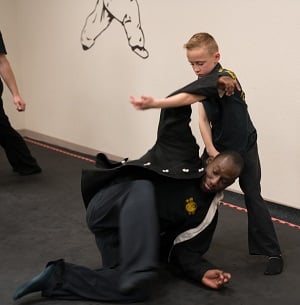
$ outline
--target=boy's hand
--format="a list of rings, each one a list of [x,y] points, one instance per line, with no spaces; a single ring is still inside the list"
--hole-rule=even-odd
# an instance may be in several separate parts
[[[225,95],[230,96],[234,94],[235,89],[236,89],[241,92],[241,88],[239,84],[236,79],[234,79],[229,76],[220,76],[218,79],[218,89],[224,91]]]
[[[130,96],[130,102],[134,107],[135,109],[140,110],[144,110],[155,107],[154,106],[155,102],[153,98],[154,97],[148,96],[141,96],[141,98],[139,99],[134,98],[136,97]]]
[[[203,284],[208,287],[214,289],[219,289],[225,285],[227,283],[228,283],[231,278],[231,274],[218,269],[211,269],[207,271],[206,272],[202,279],[202,284]]]

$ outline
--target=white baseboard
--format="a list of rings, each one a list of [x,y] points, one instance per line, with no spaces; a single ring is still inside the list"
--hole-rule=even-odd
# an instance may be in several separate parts
[[[50,144],[54,145],[71,150],[77,152],[89,155],[94,156],[100,152],[105,153],[108,157],[108,158],[112,160],[119,161],[123,159],[122,157],[113,155],[103,151],[97,150],[77,144],[73,143],[63,140],[46,135],[40,133],[25,129],[18,130],[18,131],[23,137],[27,137]]]

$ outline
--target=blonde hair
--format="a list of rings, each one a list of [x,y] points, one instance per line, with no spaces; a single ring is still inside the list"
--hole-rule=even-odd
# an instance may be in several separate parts
[[[211,54],[213,54],[219,51],[219,49],[218,45],[213,36],[208,33],[202,32],[194,34],[194,35],[189,39],[187,43],[184,44],[184,48],[188,50],[192,50],[192,49],[200,47],[204,47],[207,48],[208,52]]]

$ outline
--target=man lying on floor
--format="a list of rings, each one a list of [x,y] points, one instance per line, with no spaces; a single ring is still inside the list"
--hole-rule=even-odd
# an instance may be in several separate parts
[[[43,272],[19,287],[12,297],[18,299],[30,293],[41,291],[42,296],[60,299],[83,299],[113,302],[135,302],[144,300],[151,295],[150,283],[155,277],[161,259],[180,270],[184,276],[213,289],[219,289],[230,280],[231,275],[208,262],[203,257],[209,248],[217,222],[217,206],[222,196],[222,190],[233,183],[242,170],[243,162],[239,154],[230,151],[221,153],[214,159],[210,159],[207,167],[203,170],[199,156],[199,149],[190,127],[191,106],[162,109],[156,144],[143,156],[137,160],[117,163],[109,161],[104,154],[98,154],[96,164],[98,168],[94,170],[84,170],[82,176],[82,196],[87,209],[87,223],[94,235],[102,257],[102,269],[92,270],[86,267],[68,263],[63,260],[49,262]],[[217,94],[217,80],[202,80],[197,83],[198,95]]]

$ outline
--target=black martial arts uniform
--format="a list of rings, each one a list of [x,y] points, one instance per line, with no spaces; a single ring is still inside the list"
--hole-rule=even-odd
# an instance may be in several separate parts
[[[95,235],[97,245],[102,255],[103,267],[95,271],[85,267],[71,264],[62,261],[54,262],[56,270],[47,287],[42,293],[42,296],[66,299],[84,298],[100,301],[125,302],[134,302],[144,300],[148,295],[148,291],[141,289],[128,294],[122,294],[119,289],[133,277],[138,276],[141,280],[155,276],[159,264],[158,253],[159,249],[162,260],[169,263],[181,271],[187,277],[195,281],[200,282],[205,272],[215,267],[201,257],[208,250],[217,222],[217,207],[220,197],[205,193],[200,188],[200,179],[183,180],[164,177],[145,180],[124,178],[105,187],[98,192],[89,203],[87,210],[87,222],[90,229]],[[148,176],[143,173],[143,177]]]
[[[15,172],[17,172],[22,175],[26,175],[38,172],[42,171],[41,170],[35,158],[31,154],[24,140],[20,134],[12,127],[6,114],[4,110],[2,97],[3,89],[3,83],[0,77],[0,144],[4,149],[9,162]],[[7,54],[1,32],[0,33],[0,54]]]
[[[257,135],[256,130],[251,120],[245,98],[244,92],[236,90],[234,96],[227,96],[225,95],[221,98],[218,96],[209,97],[202,102],[212,127],[212,135],[213,143],[216,149],[221,152],[225,150],[234,150],[240,153],[244,160],[244,167],[239,179],[239,183],[242,191],[244,192],[245,202],[248,212],[248,232],[249,250],[250,254],[273,256],[279,256],[281,252],[271,217],[265,202],[261,195],[261,170],[257,144]],[[224,69],[219,63],[209,75],[227,75],[235,78],[234,72]],[[207,158],[206,152],[204,152],[203,159]]]
[[[221,194],[211,194],[203,192],[200,187],[200,182],[204,173],[199,156],[199,148],[189,126],[190,122],[191,106],[162,110],[156,143],[143,157],[137,160],[118,163],[111,162],[102,154],[97,155],[96,170],[84,170],[82,176],[82,196],[87,209],[87,224],[95,236],[97,245],[102,254],[103,268],[95,270],[65,262],[61,260],[48,263],[55,266],[55,270],[41,294],[46,297],[68,299],[81,298],[101,301],[124,302],[134,302],[143,300],[149,295],[146,289],[138,289],[125,294],[122,289],[132,278],[149,279],[155,275],[159,262],[159,249],[164,260],[175,266],[191,279],[200,282],[205,272],[214,266],[202,258],[210,244],[217,221],[217,205],[221,197]],[[209,78],[184,87],[188,90],[194,87],[199,95],[217,94],[216,85],[217,78]]]

